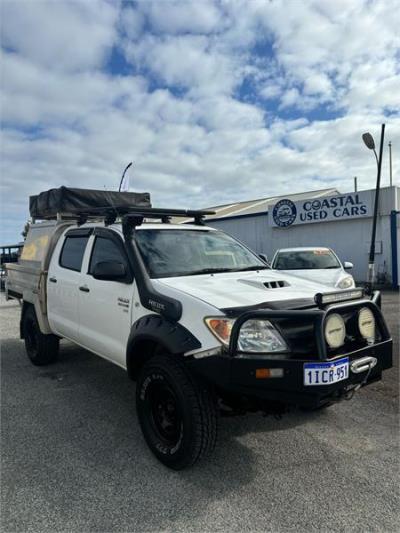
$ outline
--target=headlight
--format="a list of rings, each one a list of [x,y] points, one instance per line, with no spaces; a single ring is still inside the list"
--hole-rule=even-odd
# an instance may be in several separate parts
[[[344,344],[345,337],[346,333],[345,324],[343,318],[338,314],[334,313],[334,314],[329,315],[325,323],[325,337],[326,341],[331,348],[338,348]]]
[[[268,320],[248,320],[241,326],[237,347],[239,351],[258,353],[284,352],[288,350],[288,347],[279,333]],[[213,334],[226,346],[228,346],[232,329],[234,323],[234,319],[220,318],[205,318],[206,324]]]
[[[369,343],[373,343],[375,340],[375,331],[376,327],[375,318],[373,313],[368,307],[364,307],[359,311],[358,320],[358,324],[359,330],[361,334]]]
[[[355,286],[354,280],[352,276],[347,276],[340,280],[340,281],[337,286],[342,289],[347,289]]]
[[[285,342],[277,330],[272,325],[268,320],[248,320],[241,328],[238,343],[238,350],[245,352],[283,352],[289,350]]]

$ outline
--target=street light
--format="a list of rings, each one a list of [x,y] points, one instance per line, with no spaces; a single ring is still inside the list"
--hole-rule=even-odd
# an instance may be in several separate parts
[[[377,164],[377,179],[375,195],[373,220],[371,242],[369,255],[368,270],[367,288],[370,293],[372,292],[375,270],[375,244],[376,232],[377,216],[379,200],[380,184],[382,160],[383,144],[384,140],[385,124],[381,124],[381,136],[380,141],[379,160],[376,153],[374,140],[372,136],[369,132],[363,134],[362,138],[368,149],[373,150]]]
[[[362,135],[362,137],[364,144],[371,150],[373,150],[376,160],[378,166],[379,165],[378,160],[377,154],[375,148],[375,143],[372,135],[368,132],[367,132]]]
[[[367,132],[362,135],[362,138],[364,142],[369,149],[375,150],[375,143],[372,135],[368,132]]]

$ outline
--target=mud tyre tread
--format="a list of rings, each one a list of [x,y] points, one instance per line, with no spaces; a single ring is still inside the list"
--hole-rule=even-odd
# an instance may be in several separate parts
[[[181,470],[191,466],[214,451],[217,439],[217,410],[214,396],[209,388],[197,380],[187,368],[183,360],[173,356],[158,355],[152,358],[144,365],[137,382],[136,397],[136,404],[139,421],[146,441],[152,451],[163,464],[175,470]],[[155,379],[154,376],[162,376],[174,390],[178,399],[183,413],[183,434],[182,443],[176,451],[167,448],[161,451],[156,435],[147,419],[147,412],[145,405],[147,400],[145,387],[149,379]]]
[[[29,358],[32,363],[37,366],[42,366],[54,363],[58,359],[59,345],[59,338],[54,335],[46,335],[41,332],[37,319],[35,310],[33,306],[29,306],[27,310],[24,313],[22,323],[22,329],[24,337],[26,351]]]

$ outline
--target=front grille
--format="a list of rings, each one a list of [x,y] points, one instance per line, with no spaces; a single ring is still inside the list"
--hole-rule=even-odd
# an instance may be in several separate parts
[[[293,358],[298,359],[308,358],[311,359],[318,359],[318,352],[315,338],[314,325],[312,320],[307,321],[294,319],[278,319],[280,320],[273,321],[280,330],[283,337],[288,344]]]

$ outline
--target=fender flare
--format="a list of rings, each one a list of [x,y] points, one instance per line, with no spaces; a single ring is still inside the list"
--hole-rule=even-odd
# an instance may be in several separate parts
[[[43,335],[48,335],[52,334],[48,321],[47,316],[44,315],[42,309],[41,309],[39,300],[35,298],[35,302],[31,302],[23,299],[21,307],[20,324],[19,328],[20,330],[20,339],[24,339],[23,325],[24,317],[28,309],[31,307],[34,309],[38,323],[40,331]]]
[[[131,377],[136,375],[138,369],[144,361],[148,358],[148,354],[139,353],[135,355],[135,347],[143,342],[149,342],[164,347],[167,352],[174,355],[182,354],[186,352],[201,348],[201,343],[191,332],[182,325],[157,314],[151,314],[143,316],[132,325],[127,344],[126,359],[126,364],[128,373]]]

